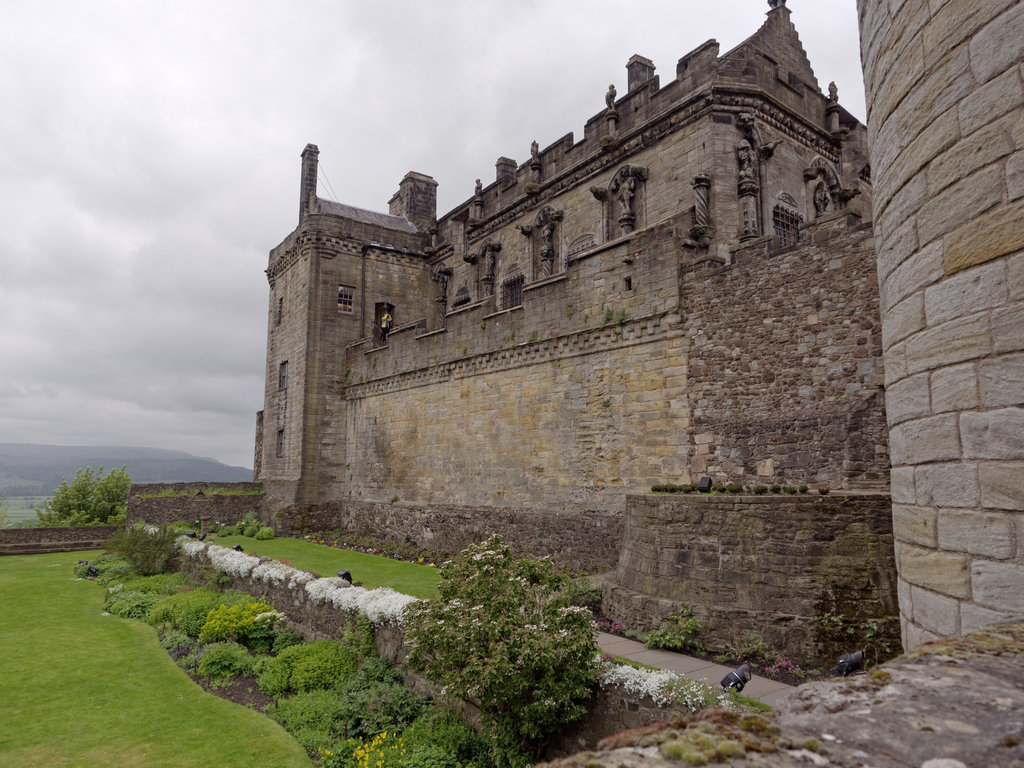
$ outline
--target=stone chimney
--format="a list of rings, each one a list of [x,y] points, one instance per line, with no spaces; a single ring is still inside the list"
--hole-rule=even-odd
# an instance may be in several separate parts
[[[299,221],[301,222],[308,211],[316,195],[318,170],[318,157],[319,151],[317,146],[311,143],[306,145],[301,155],[302,159],[300,187]]]
[[[404,217],[414,224],[418,230],[425,233],[436,218],[436,194],[437,182],[431,177],[427,175],[410,171],[405,176],[401,182],[398,191],[389,202],[389,211],[392,215]]]
[[[496,180],[502,187],[506,187],[514,183],[516,178],[517,164],[515,160],[507,157],[499,157],[496,163]]]
[[[654,77],[655,68],[654,63],[649,59],[635,53],[629,60],[626,65],[627,71],[628,92],[631,93]]]

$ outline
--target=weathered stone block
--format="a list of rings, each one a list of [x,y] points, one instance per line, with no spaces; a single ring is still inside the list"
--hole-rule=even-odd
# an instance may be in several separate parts
[[[900,342],[887,349],[886,349],[884,358],[885,362],[885,384],[888,386],[897,381],[907,376],[906,343]]]
[[[914,467],[893,467],[890,473],[890,484],[891,488],[890,492],[894,503],[907,504],[913,504],[916,500],[916,492],[914,484]]]
[[[956,635],[959,630],[959,601],[955,599],[912,585],[911,589],[913,610],[913,621],[926,630],[942,636],[949,636]]]
[[[974,219],[983,212],[1002,202],[1005,179],[1003,164],[995,163],[963,177],[956,183],[928,201],[917,214],[919,242],[928,243],[954,230],[959,226]],[[947,274],[953,273],[947,269]]]
[[[968,363],[935,370],[931,375],[931,388],[932,408],[937,413],[959,410],[969,410],[977,407],[979,402],[976,363]]]
[[[1006,173],[1006,179],[1008,199],[1012,201],[1017,200],[1024,197],[1024,151],[1019,151],[1007,160]]]
[[[937,242],[923,249],[898,266],[881,286],[881,305],[887,310],[911,294],[941,279],[943,272],[943,255],[942,244]]]
[[[915,471],[915,487],[919,489],[917,503],[937,507],[976,507],[980,498],[976,466],[970,463],[952,462],[954,463],[934,464],[918,467]]]
[[[897,462],[894,454],[893,464],[918,464],[959,459],[961,454],[956,414],[945,414],[906,422],[893,428],[890,433],[900,432],[905,443],[903,461]]]
[[[960,604],[960,631],[964,634],[972,632],[994,623],[1006,620],[1005,614],[965,602]]]
[[[944,269],[947,276],[968,268],[1020,250],[1024,248],[1024,201],[1018,200],[986,212],[963,224],[945,238]],[[996,182],[1001,190],[1005,181],[1001,178]]]
[[[901,577],[911,584],[953,597],[965,598],[970,596],[971,582],[971,573],[967,556],[959,553],[933,551],[906,544],[900,548],[899,560]]]
[[[927,174],[930,194],[935,195],[958,181],[1014,152],[1014,146],[1009,132],[1016,116],[1010,115],[972,133],[944,152],[928,167]]]
[[[895,159],[890,170],[881,177],[875,191],[878,200],[883,203],[889,199],[894,191],[899,189],[944,151],[955,144],[961,137],[957,109],[952,107],[926,127]],[[932,184],[930,177],[927,181]]]
[[[938,542],[941,549],[956,551],[963,551],[992,558],[1005,559],[1013,557],[1015,553],[1015,544],[1013,520],[1009,515],[962,511],[940,511],[938,515]]]
[[[888,391],[886,401],[887,416],[890,426],[900,423],[904,421],[930,415],[931,411],[929,377],[929,373],[920,373],[902,380],[892,385]]]
[[[978,474],[982,506],[987,508],[1020,511],[1024,510],[1024,461],[1009,462],[981,462],[978,467]]]
[[[1024,458],[1024,408],[1005,408],[994,411],[965,413],[961,416],[960,423],[965,458],[992,459],[1006,459],[1010,460]]]
[[[1024,564],[987,561],[977,561],[971,567],[971,581],[973,601],[983,607],[1016,615],[1024,614],[1024,575]]]
[[[988,355],[992,346],[989,319],[987,314],[981,313],[972,317],[951,321],[940,326],[923,331],[910,338],[906,343],[906,353],[907,371],[911,374],[924,370],[928,370]]]
[[[1013,353],[982,361],[979,365],[979,386],[982,406],[987,408],[1024,404],[1024,353]]]
[[[1024,57],[1024,7],[1018,3],[1005,13],[990,23],[970,41],[970,52],[971,70],[979,83],[985,83],[1008,69],[1015,67]]]
[[[893,534],[899,541],[914,544],[925,547],[935,547],[937,543],[936,510],[927,507],[893,504]]]
[[[968,135],[990,123],[1004,114],[1021,106],[1024,101],[1024,89],[1022,89],[1019,75],[1016,69],[1009,70],[980,87],[962,101],[959,106],[960,127],[964,135]]]
[[[893,344],[902,340],[925,327],[925,293],[918,291],[892,307],[883,317],[882,324],[882,339],[883,347],[887,348]]]
[[[1006,300],[1007,294],[1005,265],[1001,262],[992,262],[958,274],[926,289],[925,294],[925,309],[927,325],[936,326],[948,321],[974,314],[983,309],[1002,305]]]
[[[995,310],[992,314],[991,324],[993,344],[993,351],[997,353],[1024,349],[1024,303]]]
[[[1007,263],[1007,283],[1010,299],[1015,301],[1024,300],[1024,252],[1010,257]]]

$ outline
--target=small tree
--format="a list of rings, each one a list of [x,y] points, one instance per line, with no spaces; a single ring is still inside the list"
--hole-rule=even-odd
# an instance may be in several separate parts
[[[481,714],[490,731],[495,748],[495,757],[499,765],[522,765],[523,752],[537,752],[543,738],[585,714],[585,703],[593,684],[597,643],[589,610],[573,605],[574,580],[556,572],[550,560],[516,559],[497,536],[469,548],[441,567],[440,598],[408,606],[410,666],[443,685],[445,694],[479,702]]]
[[[114,525],[125,522],[128,494],[131,484],[131,479],[123,466],[103,476],[103,467],[88,466],[79,470],[70,484],[64,478],[52,497],[45,502],[43,510],[38,513],[39,525],[46,526]]]

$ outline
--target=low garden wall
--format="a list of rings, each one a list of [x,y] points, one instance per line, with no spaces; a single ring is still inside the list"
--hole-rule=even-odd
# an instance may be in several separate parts
[[[211,521],[229,525],[237,524],[251,511],[262,512],[265,497],[260,483],[230,483],[188,482],[184,483],[167,483],[133,484],[130,489],[127,510],[127,521],[129,525],[142,521],[156,525],[186,520],[193,521],[206,517]]]
[[[341,641],[345,629],[357,618],[357,613],[339,608],[336,603],[353,606],[373,623],[376,647],[381,656],[400,666],[408,654],[404,644],[404,632],[400,622],[401,608],[408,597],[385,589],[371,590],[347,586],[336,578],[316,579],[313,574],[289,567],[265,557],[254,567],[255,557],[229,551],[214,544],[191,542],[183,545],[182,570],[195,579],[215,583],[225,589],[239,589],[261,599],[286,615],[310,639],[327,638]],[[587,715],[551,740],[545,753],[548,759],[595,747],[600,739],[615,733],[672,718],[693,711],[683,702],[661,706],[650,696],[637,693],[635,684],[612,684],[598,687],[589,703]],[[406,670],[407,681],[415,687],[432,689],[429,682]],[[475,708],[468,702],[460,702],[471,717]],[[241,568],[234,568],[232,562],[244,562]]]
[[[44,527],[0,529],[0,555],[22,555],[97,549],[118,530],[120,526],[71,526],[67,527]]]
[[[823,663],[850,649],[844,645],[870,640],[899,650],[898,610],[890,496],[881,494],[815,495],[651,495],[627,497],[622,549],[615,572],[604,582],[602,605],[605,615],[635,629],[650,631],[688,602],[702,623],[701,639],[714,650],[742,647],[754,632],[775,652],[808,663]]]
[[[378,538],[410,541],[418,545],[455,553],[496,533],[516,552],[537,557],[549,556],[556,562],[590,573],[604,572],[614,567],[619,557],[619,546],[623,533],[622,515],[618,512],[587,510],[562,511],[538,510],[515,507],[484,507],[393,502],[347,501],[320,505],[296,505],[277,510],[272,517],[277,535],[299,535],[318,531],[335,530],[355,536],[366,535]]]

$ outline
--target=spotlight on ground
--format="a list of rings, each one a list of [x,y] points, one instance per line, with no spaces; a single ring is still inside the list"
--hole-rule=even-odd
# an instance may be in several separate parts
[[[864,666],[864,650],[841,655],[837,665],[831,669],[829,674],[832,676],[840,676],[844,677],[860,669]]]
[[[751,677],[749,665],[745,664],[728,674],[721,680],[721,685],[723,689],[735,688],[737,692],[741,692]]]
[[[343,569],[337,572],[337,576],[345,580],[350,584],[353,582],[351,574],[348,570]]]
[[[198,540],[201,541],[205,540],[208,534],[204,533],[199,536],[198,535]]]
[[[711,491],[713,483],[710,477],[705,476],[700,478],[698,488],[701,493],[706,493]]]
[[[235,551],[239,552],[243,552],[244,551],[243,547],[239,544],[236,544],[232,549]]]
[[[197,533],[194,531],[190,531],[185,535],[188,537],[193,539],[197,538]]]
[[[95,577],[99,575],[99,571],[93,566],[89,566],[87,571],[88,577]]]

